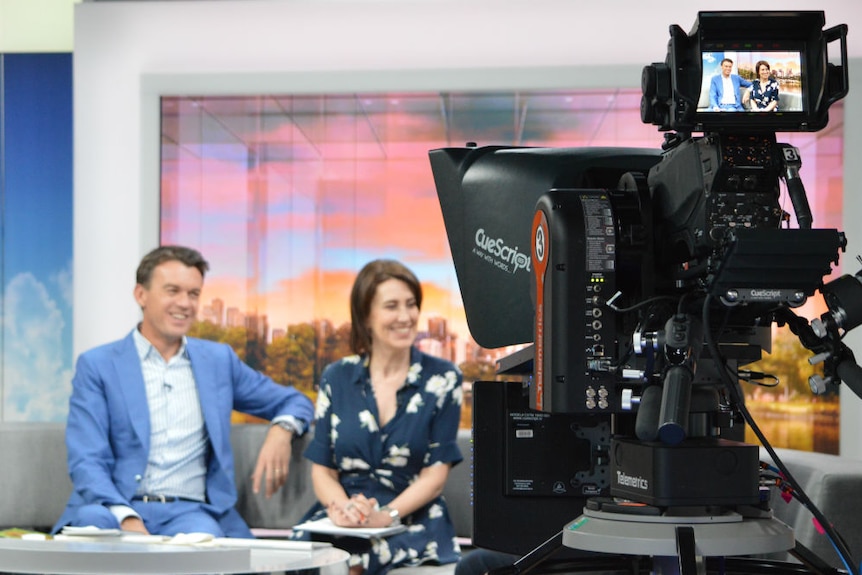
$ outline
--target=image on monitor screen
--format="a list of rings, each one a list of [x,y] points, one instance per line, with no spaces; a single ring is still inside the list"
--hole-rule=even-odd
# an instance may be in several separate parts
[[[698,112],[805,112],[803,94],[804,65],[801,51],[723,50],[702,52],[702,76]]]

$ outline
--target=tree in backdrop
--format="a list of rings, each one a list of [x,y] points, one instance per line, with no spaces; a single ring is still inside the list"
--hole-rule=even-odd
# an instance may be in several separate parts
[[[241,360],[246,361],[248,333],[245,327],[239,327],[235,326],[231,327],[220,326],[207,321],[204,321],[195,323],[188,333],[189,336],[212,341],[216,341],[226,343],[231,347]]]
[[[217,325],[208,321],[201,321],[196,323],[189,332],[190,336],[229,344],[241,359],[252,367],[261,371],[281,385],[292,386],[306,394],[312,401],[316,400],[320,376],[326,365],[352,354],[350,347],[350,323],[345,323],[336,327],[325,321],[289,325],[285,334],[268,343],[253,330],[242,327],[230,327]],[[459,364],[465,382],[502,380],[514,378],[497,376],[495,364],[487,361],[470,360]],[[470,427],[472,413],[468,393],[462,414],[462,427]],[[257,420],[243,414],[234,413],[233,422],[252,422]]]
[[[266,347],[266,356],[263,363],[263,371],[276,382],[297,388],[313,399],[316,397],[315,384],[315,361],[317,353],[317,340],[314,328],[310,323],[289,325],[286,335],[275,340]]]

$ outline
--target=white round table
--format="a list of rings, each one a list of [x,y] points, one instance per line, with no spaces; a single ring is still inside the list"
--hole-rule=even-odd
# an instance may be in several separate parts
[[[235,547],[129,542],[109,539],[85,540],[77,539],[71,540],[36,540],[0,539],[0,572],[23,574],[75,575],[80,574],[115,574],[188,575],[254,573],[292,573],[300,571],[325,575],[347,575],[347,561],[349,554],[328,544],[309,543],[306,549],[299,548],[293,549],[278,548],[277,541],[267,548],[266,540],[238,540]]]

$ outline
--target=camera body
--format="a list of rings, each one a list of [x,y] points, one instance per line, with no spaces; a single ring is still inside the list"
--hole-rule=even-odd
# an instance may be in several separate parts
[[[824,30],[823,12],[701,12],[690,35],[671,25],[666,61],[643,68],[641,118],[668,133],[662,150],[611,148],[558,149],[513,147],[451,148],[430,151],[430,159],[471,334],[480,345],[490,348],[531,343],[529,347],[500,362],[500,372],[524,375],[523,383],[506,383],[504,393],[481,381],[474,387],[475,544],[504,551],[526,552],[507,529],[528,505],[547,510],[548,524],[532,531],[545,538],[560,530],[559,510],[569,510],[573,520],[587,502],[619,497],[659,509],[702,510],[757,508],[760,504],[758,449],[741,442],[740,395],[727,376],[770,350],[771,324],[793,318],[792,310],[818,291],[839,294],[843,311],[862,289],[856,278],[823,286],[846,243],[843,233],[833,229],[814,229],[798,170],[801,163],[796,149],[776,141],[775,132],[820,130],[828,121],[828,107],[847,93],[846,25]],[[850,320],[833,308],[815,334],[804,320],[798,326],[804,345],[846,368],[853,355],[840,345],[840,327],[862,323],[862,310]],[[766,113],[743,107],[742,100],[760,97],[751,87],[764,60],[781,76],[777,92],[791,94]],[[785,213],[780,204],[780,180],[785,181],[795,214]],[[547,465],[522,465],[525,453],[547,458]],[[830,62],[827,45],[840,41],[840,62]],[[798,228],[785,227],[794,215]]]

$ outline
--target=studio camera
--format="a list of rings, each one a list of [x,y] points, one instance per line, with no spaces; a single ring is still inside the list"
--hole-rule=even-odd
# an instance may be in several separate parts
[[[505,146],[448,148],[430,151],[431,164],[471,334],[486,349],[525,343],[524,348],[499,362],[499,373],[521,377],[515,382],[475,382],[474,391],[474,542],[480,546],[522,555],[553,539],[579,551],[681,556],[680,526],[691,526],[699,547],[715,555],[766,553],[793,548],[793,535],[773,522],[760,485],[759,447],[742,442],[744,425],[751,425],[739,386],[748,365],[770,350],[772,324],[788,325],[825,369],[811,380],[817,393],[844,382],[862,396],[862,371],[840,338],[862,322],[862,273],[824,283],[847,245],[842,231],[815,228],[799,172],[801,160],[797,149],[777,141],[776,132],[815,131],[827,126],[829,106],[847,95],[846,25],[824,30],[824,12],[700,12],[690,33],[671,25],[666,60],[643,68],[641,118],[666,134],[661,148],[536,148]],[[820,292],[830,310],[812,323],[793,311]],[[770,75],[753,91],[750,86],[765,61]],[[654,539],[659,528],[669,528],[668,548]],[[773,81],[778,87],[775,103],[762,107]],[[794,213],[782,209],[782,182]]]

